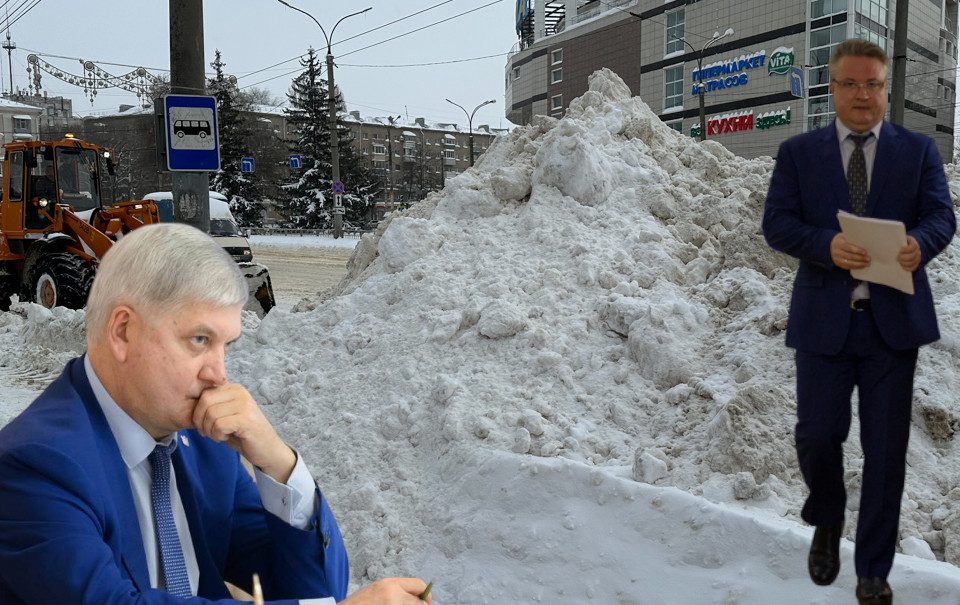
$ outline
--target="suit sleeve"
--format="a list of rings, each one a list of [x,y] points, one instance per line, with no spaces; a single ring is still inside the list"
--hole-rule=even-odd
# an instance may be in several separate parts
[[[917,240],[921,253],[921,266],[924,266],[945,248],[953,237],[956,230],[956,219],[952,200],[946,180],[941,157],[933,141],[927,138],[921,170],[918,197],[918,224],[907,232]]]
[[[832,268],[833,264],[830,255],[830,244],[838,230],[815,227],[804,222],[803,215],[799,170],[789,145],[786,141],[780,147],[766,198],[762,223],[763,234],[768,244],[774,249],[825,268]]]
[[[0,458],[0,603],[20,604],[75,603],[85,605],[108,605],[241,604],[233,600],[181,599],[155,589],[138,590],[122,570],[107,541],[115,529],[107,525],[102,486],[93,485],[88,476],[72,459],[47,447],[33,444],[28,453],[22,449],[9,451]]]
[[[229,551],[224,577],[232,583],[248,591],[252,573],[257,572],[261,579],[265,595],[271,598],[295,598],[299,596],[332,597],[339,601],[346,597],[349,579],[349,567],[346,551],[338,526],[329,506],[319,489],[315,487],[315,509],[306,529],[298,529],[264,510],[256,485],[238,461],[234,512]]]

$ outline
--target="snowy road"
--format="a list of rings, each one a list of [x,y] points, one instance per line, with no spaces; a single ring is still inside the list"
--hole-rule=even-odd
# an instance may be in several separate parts
[[[288,309],[305,296],[312,296],[325,289],[337,284],[346,271],[346,264],[352,253],[352,249],[317,247],[308,245],[294,246],[261,245],[254,240],[251,245],[255,261],[269,268],[277,303],[282,308]]]

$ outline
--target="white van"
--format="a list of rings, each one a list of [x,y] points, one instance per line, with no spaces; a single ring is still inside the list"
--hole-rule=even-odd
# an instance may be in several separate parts
[[[230,210],[228,201],[224,195],[214,191],[209,191],[210,235],[238,262],[252,262],[253,258],[250,246],[247,240],[240,231],[236,221]],[[152,192],[143,198],[157,202],[161,222],[173,222],[173,197],[172,192]]]

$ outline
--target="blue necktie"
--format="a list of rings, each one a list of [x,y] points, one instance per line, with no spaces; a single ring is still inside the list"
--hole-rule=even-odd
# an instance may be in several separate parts
[[[176,447],[175,441],[168,446],[158,445],[149,457],[152,469],[151,499],[153,510],[156,535],[160,553],[160,575],[167,592],[175,596],[188,597],[192,595],[182,549],[175,525],[170,496],[170,479],[171,453]]]

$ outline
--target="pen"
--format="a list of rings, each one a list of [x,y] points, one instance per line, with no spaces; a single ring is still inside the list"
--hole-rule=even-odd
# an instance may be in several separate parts
[[[425,601],[429,597],[431,593],[434,582],[432,579],[428,584],[426,588],[419,596],[420,599]]]

